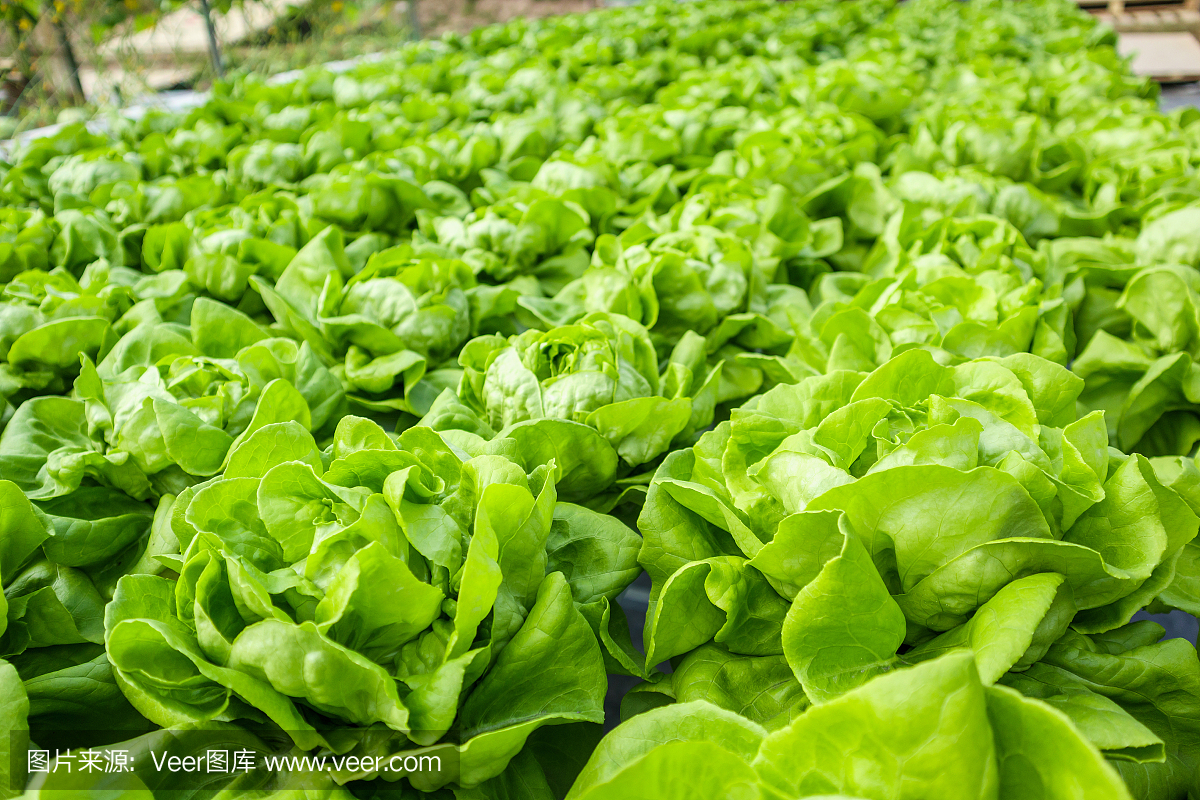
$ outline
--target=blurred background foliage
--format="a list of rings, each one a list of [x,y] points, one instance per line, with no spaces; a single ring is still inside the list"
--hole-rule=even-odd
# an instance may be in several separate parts
[[[136,102],[147,94],[167,90],[205,90],[222,77],[251,72],[266,75],[388,50],[410,37],[471,28],[520,16],[535,16],[586,10],[601,4],[600,0],[419,0],[410,8],[408,0],[90,0],[0,0],[0,140],[42,125],[88,119],[104,109]],[[207,33],[207,18],[215,22],[215,31]]]

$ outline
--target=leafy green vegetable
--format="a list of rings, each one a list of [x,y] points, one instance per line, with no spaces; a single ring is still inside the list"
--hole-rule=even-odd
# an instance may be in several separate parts
[[[959,652],[875,678],[833,700],[805,711],[784,727],[769,731],[729,710],[701,701],[668,706],[633,717],[604,738],[567,798],[668,798],[690,796],[900,798],[917,786],[947,798],[1069,797],[1078,792],[1116,798],[1130,797],[1117,772],[1085,738],[1069,717],[1049,704],[982,682],[971,656]]]
[[[653,462],[675,444],[682,443],[712,423],[721,368],[706,369],[704,339],[690,331],[680,339],[660,375],[654,348],[646,329],[624,315],[594,311],[576,323],[542,331],[530,330],[506,340],[498,335],[477,338],[468,343],[459,359],[465,370],[457,398],[448,392],[436,402],[423,423],[439,430],[452,430],[464,448],[477,449],[492,435],[515,440],[520,454],[529,467],[554,459],[559,468],[559,484],[566,498],[586,499],[608,488],[616,479]]]
[[[1200,523],[1188,502],[1200,472],[1157,473],[1149,460],[1112,451],[1099,413],[1077,418],[1073,403],[1084,383],[1058,364],[1021,354],[942,367],[923,349],[902,353],[869,374],[841,370],[774,389],[741,407],[689,450],[671,454],[654,477],[639,524],[645,538],[640,559],[654,581],[646,627],[647,665],[675,659],[670,692],[676,699],[708,699],[774,729],[813,704],[829,704],[877,676],[954,651],[970,650],[984,685],[1041,668],[1050,651],[1082,633],[1108,635],[1157,596],[1185,595],[1193,580],[1183,556]],[[1096,745],[1136,762],[1163,760],[1160,736],[1113,706],[1115,720]],[[1178,670],[1200,669],[1191,651]],[[1133,672],[1115,681],[1125,687]]]
[[[31,774],[29,788],[382,797],[390,790],[461,800],[578,796],[1101,796],[1180,800],[1196,792],[1194,650],[1131,618],[1140,610],[1200,613],[1197,246],[1199,113],[1157,111],[1154,85],[1130,74],[1110,31],[1066,1],[751,2],[645,5],[500,25],[415,43],[338,72],[313,68],[284,83],[237,77],[188,113],[160,111],[14,143],[0,159],[0,584],[3,588],[0,686],[12,728],[53,749],[127,745],[140,771],[130,779]],[[368,771],[150,779],[150,751],[195,754],[207,734],[296,754],[453,755],[454,775],[403,777]],[[639,573],[638,554],[654,585],[643,654],[633,646],[618,596]],[[622,705],[632,719],[588,760],[598,740],[606,673],[641,677]]]
[[[123,689],[137,710],[164,727],[223,719],[269,719],[302,749],[324,747],[351,754],[458,745],[458,772],[440,778],[468,788],[499,775],[540,725],[602,721],[606,647],[616,640],[594,606],[610,603],[638,573],[634,533],[598,513],[556,501],[552,464],[528,472],[498,453],[513,442],[493,441],[495,453],[463,459],[429,428],[412,428],[396,441],[368,419],[346,416],[323,454],[309,435],[291,422],[272,422],[233,447],[228,470],[177,499],[170,523],[180,544],[178,580],[142,574],[122,577],[104,618],[104,643]],[[565,572],[558,565],[563,551],[575,552]],[[305,709],[320,712],[319,723]]]
[[[521,287],[519,282],[501,287],[479,285],[469,266],[433,245],[418,250],[407,244],[373,253],[361,271],[353,271],[336,228],[331,226],[302,249],[285,269],[274,287],[256,277],[255,284],[281,325],[320,352],[330,351],[343,361],[337,371],[355,407],[374,412],[404,411],[417,416],[426,413],[441,389],[457,386],[460,373],[451,362],[468,337],[490,329],[513,330],[511,318]]]

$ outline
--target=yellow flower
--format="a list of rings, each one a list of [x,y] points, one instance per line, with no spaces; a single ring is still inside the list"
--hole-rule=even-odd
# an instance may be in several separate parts
[[[123,4],[127,10],[132,11],[137,10],[137,0],[123,0]]]
[[[65,9],[65,4],[60,0],[55,0],[54,7],[57,13],[61,14]]]
[[[336,13],[341,12],[344,6],[342,0],[334,0],[331,5],[331,9]]]
[[[32,28],[32,24],[28,18],[22,18],[18,23],[18,27],[23,31],[27,31]]]

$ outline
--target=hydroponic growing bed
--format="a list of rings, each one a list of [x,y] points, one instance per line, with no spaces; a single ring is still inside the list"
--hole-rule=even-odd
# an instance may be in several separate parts
[[[1200,613],[1200,475],[1193,456],[1200,438],[1200,111],[1157,112],[1154,86],[1130,75],[1104,30],[1068,2],[722,2],[642,6],[500,26],[409,46],[338,75],[314,68],[291,83],[231,82],[196,110],[113,121],[103,134],[77,126],[15,145],[0,166],[0,616],[0,730],[11,730],[3,795],[70,790],[124,796],[546,798],[1200,798],[1200,668],[1195,647],[1135,613]],[[635,645],[618,597],[644,573],[652,585],[641,648]],[[602,740],[609,676],[636,682]]]

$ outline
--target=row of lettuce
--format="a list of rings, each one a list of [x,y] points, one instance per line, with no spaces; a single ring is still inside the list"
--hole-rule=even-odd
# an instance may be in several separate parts
[[[420,44],[338,76],[317,70],[286,86],[236,81],[189,115],[152,113],[99,134],[80,126],[17,147],[0,169],[0,620],[0,723],[44,749],[133,754],[132,773],[28,772],[14,741],[3,795],[74,790],[320,793],[475,798],[1124,797],[1171,800],[1200,796],[1200,666],[1195,647],[1131,617],[1140,610],[1200,612],[1200,475],[1192,455],[1200,438],[1199,113],[1155,111],[1152,87],[1129,76],[1107,32],[1066,2],[822,2],[646,5],[494,27]],[[216,736],[251,751],[354,756],[360,768],[205,775],[155,772],[155,753],[200,754]],[[617,597],[645,570],[653,583],[642,649],[636,647]],[[640,678],[621,706],[625,722],[600,742],[608,675]],[[392,758],[439,756],[448,769],[403,774],[381,768]]]

